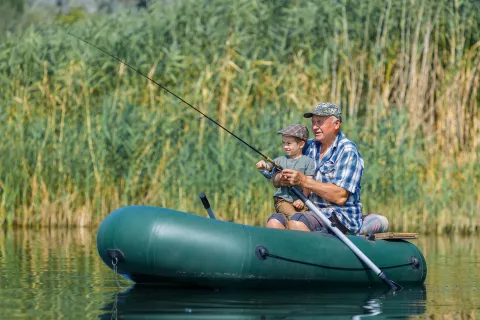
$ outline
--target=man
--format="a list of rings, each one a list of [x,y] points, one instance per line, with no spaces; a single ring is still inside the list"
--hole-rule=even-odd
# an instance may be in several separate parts
[[[330,220],[344,233],[348,232],[352,234],[384,232],[388,230],[388,220],[384,217],[377,215],[362,216],[362,205],[360,201],[361,179],[364,167],[364,162],[355,144],[349,140],[341,131],[341,111],[338,106],[329,102],[318,104],[313,111],[304,114],[304,118],[311,118],[314,138],[307,141],[303,153],[313,158],[315,162],[315,172],[312,180],[296,170],[286,169],[274,176],[272,183],[275,187],[284,186],[298,186],[311,191],[310,199],[320,210]],[[322,222],[315,213],[309,211],[293,215],[289,221],[282,220],[277,214],[272,214],[267,223],[267,227],[274,228],[289,229],[305,231],[315,231],[323,228]]]

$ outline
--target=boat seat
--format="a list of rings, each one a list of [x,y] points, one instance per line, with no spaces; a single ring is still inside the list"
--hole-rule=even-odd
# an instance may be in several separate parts
[[[385,233],[378,233],[374,234],[376,240],[377,239],[385,240],[396,239],[417,239],[418,237],[418,233],[397,232],[387,232]]]

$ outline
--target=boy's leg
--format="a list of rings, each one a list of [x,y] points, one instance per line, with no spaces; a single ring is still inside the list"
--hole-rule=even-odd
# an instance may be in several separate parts
[[[301,212],[295,214],[288,223],[288,228],[291,229],[303,231],[315,231],[328,230],[327,226],[324,226],[322,221],[315,213],[311,211]],[[344,234],[348,232],[348,230],[339,220],[335,214],[331,214],[333,215],[328,219],[333,223],[335,223],[337,228]]]
[[[266,226],[268,228],[282,229],[286,229],[287,222],[287,218],[285,214],[281,213],[274,213],[268,218]]]
[[[292,204],[280,198],[274,197],[274,204],[276,212],[277,213],[273,214],[268,218],[266,227],[269,228],[285,229],[288,221],[292,215],[297,213]]]

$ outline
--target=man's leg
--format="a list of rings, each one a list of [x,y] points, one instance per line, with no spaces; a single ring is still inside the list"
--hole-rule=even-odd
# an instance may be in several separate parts
[[[384,216],[376,214],[368,214],[363,217],[363,223],[361,228],[359,234],[372,234],[379,233],[388,232],[389,228],[389,224],[388,219]]]

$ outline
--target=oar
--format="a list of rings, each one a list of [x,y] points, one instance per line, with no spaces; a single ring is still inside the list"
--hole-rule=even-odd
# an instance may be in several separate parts
[[[385,273],[378,268],[369,258],[342,233],[337,227],[333,226],[330,220],[308,199],[303,194],[297,187],[294,186],[290,188],[294,194],[305,203],[305,205],[321,219],[322,223],[328,227],[337,237],[359,257],[361,261],[365,263],[378,277],[388,285],[391,289],[396,290],[402,289],[402,287],[393,281],[388,279]]]
[[[207,211],[208,214],[210,218],[216,220],[216,218],[211,208],[208,200],[205,194],[203,193],[202,192],[199,196],[202,202],[204,207]]]

